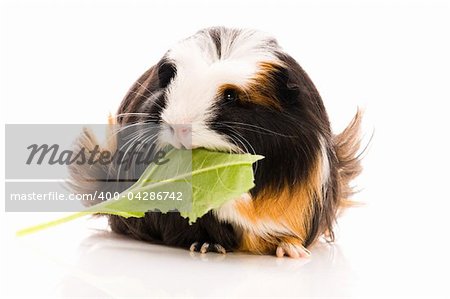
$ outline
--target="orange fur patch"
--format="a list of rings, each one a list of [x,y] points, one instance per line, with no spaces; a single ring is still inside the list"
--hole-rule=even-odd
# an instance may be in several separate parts
[[[310,231],[314,208],[314,205],[322,205],[321,157],[319,156],[316,161],[315,165],[311,171],[309,178],[295,186],[286,186],[280,193],[269,189],[263,191],[250,201],[238,201],[235,205],[237,212],[251,222],[255,227],[260,222],[270,222],[286,229],[287,233],[278,233],[274,232],[269,234],[259,235],[253,231],[243,231],[242,240],[240,250],[262,254],[275,252],[276,248],[280,242],[288,242],[298,245],[303,245]]]
[[[251,79],[249,84],[245,86],[238,86],[231,84],[225,84],[219,87],[218,93],[221,94],[227,89],[233,89],[238,93],[239,99],[243,102],[252,102],[261,105],[274,108],[280,110],[281,108],[279,100],[275,96],[276,92],[276,83],[271,76],[279,69],[280,65],[270,62],[262,62],[259,66],[260,71]]]

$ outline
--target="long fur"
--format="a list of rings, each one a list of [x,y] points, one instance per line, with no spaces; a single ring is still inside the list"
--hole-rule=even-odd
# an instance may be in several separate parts
[[[203,30],[170,51],[160,61],[141,76],[132,87],[119,107],[116,122],[121,127],[145,121],[139,113],[151,115],[151,120],[165,126],[170,118],[176,120],[182,110],[184,117],[197,117],[195,123],[203,123],[201,132],[220,145],[206,144],[207,148],[221,149],[224,144],[239,145],[242,151],[254,152],[265,156],[255,171],[255,185],[246,198],[237,199],[219,210],[210,212],[192,225],[177,213],[162,214],[150,212],[143,218],[124,218],[117,216],[108,216],[113,231],[146,241],[188,248],[193,242],[208,242],[221,244],[226,250],[242,250],[263,254],[279,252],[279,248],[291,252],[310,246],[322,235],[334,240],[333,228],[339,211],[351,205],[351,197],[354,192],[350,182],[361,173],[360,153],[360,131],[362,115],[359,110],[346,129],[338,135],[332,134],[325,108],[318,92],[309,77],[292,57],[281,50],[274,39],[255,31],[243,31],[218,27]],[[122,191],[131,184],[126,182],[118,182],[116,178],[124,176],[114,167],[89,167],[73,164],[71,169],[74,191],[84,193],[92,193],[97,190]],[[202,89],[185,80],[186,65],[193,68],[203,64],[202,59],[213,65],[216,60],[221,66],[217,74],[212,73],[206,76],[202,72],[214,72],[214,68],[199,67],[197,77],[210,82]],[[223,66],[231,55],[239,63],[247,64],[239,80],[232,82],[226,80],[226,72],[234,72],[233,65]],[[78,141],[77,147],[91,149],[97,140],[86,130]],[[231,88],[237,92],[238,100],[231,102],[222,97],[223,92]],[[116,142],[106,146],[113,152],[122,146],[119,135]],[[132,169],[125,176],[138,177],[143,169]],[[194,99],[204,102],[181,106]],[[243,137],[240,145],[236,141],[235,134]],[[249,77],[246,72],[251,70],[255,73]],[[100,182],[93,178],[105,178]],[[189,109],[195,104],[196,109]]]

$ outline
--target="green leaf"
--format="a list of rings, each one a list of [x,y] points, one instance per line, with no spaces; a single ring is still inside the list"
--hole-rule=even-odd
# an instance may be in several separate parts
[[[177,150],[173,149],[166,154],[165,158],[168,162],[160,165],[150,164],[135,184],[120,194],[119,199],[106,201],[60,219],[45,223],[18,231],[16,235],[25,235],[87,215],[96,213],[118,215],[124,217],[143,217],[146,212],[156,210],[165,213],[175,209],[179,211],[183,217],[189,218],[190,224],[210,210],[218,208],[226,202],[239,196],[254,187],[252,164],[263,157],[258,155],[242,154],[233,154],[209,151],[204,149],[184,150]],[[150,193],[166,195],[175,194],[176,197],[150,200]],[[146,193],[148,200],[143,200]]]

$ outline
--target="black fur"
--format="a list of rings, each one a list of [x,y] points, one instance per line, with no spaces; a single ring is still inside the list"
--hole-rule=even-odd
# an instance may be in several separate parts
[[[159,87],[164,89],[165,88],[169,85],[170,81],[176,76],[177,70],[175,64],[171,62],[165,58],[164,58],[158,63],[157,67],[158,73]]]
[[[159,244],[187,248],[195,242],[203,243],[204,242],[221,244],[228,251],[235,249],[239,242],[236,232],[230,224],[220,224],[211,212],[198,219],[194,224],[190,225],[186,219],[182,217],[177,213],[170,213],[164,214],[152,212],[146,214],[144,218],[130,218],[126,219],[118,216],[110,216],[109,221],[111,227],[113,231],[130,236],[136,239]]]

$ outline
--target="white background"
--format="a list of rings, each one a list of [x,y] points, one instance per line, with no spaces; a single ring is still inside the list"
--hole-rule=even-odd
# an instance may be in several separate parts
[[[1,123],[104,123],[109,112],[114,112],[127,90],[140,74],[157,61],[172,44],[204,27],[219,25],[256,28],[272,33],[280,43],[308,72],[321,93],[336,132],[341,131],[359,106],[366,109],[364,129],[367,138],[375,130],[374,140],[364,161],[365,171],[357,182],[362,191],[355,197],[366,206],[348,211],[339,222],[337,243],[332,246],[321,244],[312,249],[313,257],[308,261],[230,254],[224,257],[213,254],[192,256],[186,251],[125,240],[104,232],[105,224],[102,220],[80,220],[36,235],[18,239],[13,235],[17,229],[58,215],[1,213],[1,270],[0,291],[4,297],[139,296],[284,296],[327,297],[400,296],[413,297],[448,296],[449,242],[448,230],[450,165],[449,130],[450,8],[445,1],[346,1],[338,4],[331,1],[227,1],[207,1],[8,1],[2,3],[0,15]],[[4,141],[4,125],[0,131]]]

